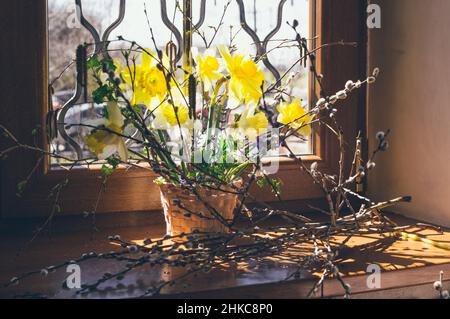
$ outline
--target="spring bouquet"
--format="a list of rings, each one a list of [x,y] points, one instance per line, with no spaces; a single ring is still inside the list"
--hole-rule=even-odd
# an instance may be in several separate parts
[[[320,108],[308,112],[300,98],[282,94],[279,83],[270,83],[259,62],[224,45],[201,53],[194,49],[192,55],[192,66],[177,67],[165,52],[149,50],[131,42],[129,48],[121,50],[121,55],[113,59],[109,55],[93,56],[87,61],[87,66],[96,83],[96,87],[92,94],[94,102],[105,106],[100,118],[77,125],[89,128],[89,133],[83,138],[90,151],[100,159],[108,162],[104,170],[116,169],[120,163],[131,163],[136,160],[150,164],[152,170],[161,177],[154,181],[161,186],[163,203],[171,235],[194,231],[226,231],[233,221],[239,195],[247,192],[250,182],[269,187],[278,195],[281,190],[281,181],[270,178],[270,161],[264,165],[263,159],[269,156],[277,155],[288,137],[295,136],[305,141],[311,134],[311,126]]]

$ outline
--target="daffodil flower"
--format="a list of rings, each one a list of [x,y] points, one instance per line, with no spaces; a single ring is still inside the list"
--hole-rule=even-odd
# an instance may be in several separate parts
[[[85,141],[90,151],[97,155],[98,159],[104,160],[117,153],[122,161],[126,162],[128,159],[128,151],[124,139],[121,135],[123,133],[124,125],[124,118],[117,103],[118,102],[108,102],[106,106],[107,118],[103,119],[98,123],[99,129],[96,130],[91,134],[86,137]]]
[[[212,90],[214,82],[218,80],[223,77],[222,73],[220,72],[221,66],[219,59],[216,56],[216,51],[212,49],[207,49],[203,55],[203,56],[199,54],[197,48],[193,48],[193,57],[195,62],[197,66],[197,71],[200,78],[204,86],[205,91],[209,92]]]
[[[128,67],[124,67],[121,73],[122,78],[129,88],[133,88],[133,96],[131,102],[133,104],[143,104],[151,109],[165,96],[167,89],[166,80],[164,74],[157,66],[157,61],[154,60],[151,55],[146,52],[142,52],[142,60],[140,65],[131,65]]]
[[[159,130],[168,130],[174,127],[187,127],[192,125],[192,121],[189,117],[189,108],[185,99],[180,91],[176,88],[174,88],[171,93],[153,113],[154,115],[154,119],[152,123],[152,128]]]
[[[256,106],[250,106],[243,112],[238,123],[238,127],[242,134],[247,137],[251,141],[256,141],[258,137],[266,133],[269,127],[269,122],[265,114],[259,110],[258,110]]]
[[[262,96],[262,88],[266,80],[262,70],[254,61],[242,54],[237,54],[231,55],[227,47],[225,46],[220,46],[219,50],[226,63],[226,67],[231,77],[229,84],[230,86],[230,98],[236,98],[241,103],[247,103],[252,101],[257,102]]]
[[[188,121],[189,117],[189,110],[187,106],[182,104],[173,104],[165,101],[155,113],[155,128],[160,128],[172,127],[180,125],[182,126]]]
[[[277,108],[279,113],[277,121],[281,124],[288,126],[296,130],[296,132],[305,136],[311,136],[312,132],[310,123],[314,120],[314,115],[308,115],[308,112],[302,107],[300,99],[294,99],[291,103],[287,103],[283,102]]]

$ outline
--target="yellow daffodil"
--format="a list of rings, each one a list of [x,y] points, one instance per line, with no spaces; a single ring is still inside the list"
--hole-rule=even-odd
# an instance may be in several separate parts
[[[246,109],[242,114],[238,123],[238,127],[242,134],[244,134],[249,140],[254,141],[260,136],[267,132],[269,126],[269,122],[265,114],[257,109],[255,106],[253,106]]]
[[[93,133],[86,137],[85,141],[90,151],[97,155],[100,160],[104,160],[117,153],[122,161],[128,161],[128,150],[125,144],[124,138],[119,134],[123,134],[124,118],[117,103],[115,102],[108,102],[106,108],[107,114],[107,118],[98,123],[101,127]]]
[[[175,106],[169,103],[164,103],[161,107],[163,116],[169,125],[173,126],[177,126],[178,124],[183,125],[186,123],[189,117],[189,111],[187,106],[185,105],[175,105]]]
[[[231,77],[230,84],[230,93],[242,103],[246,103],[252,101],[257,102],[262,96],[262,86],[265,85],[265,77],[260,67],[252,60],[241,54],[235,54],[232,56],[226,46],[220,46],[219,50],[226,63],[226,66]]]
[[[179,127],[177,126],[185,127],[190,125],[189,113],[189,109],[186,102],[183,97],[182,93],[177,89],[173,89],[171,95],[167,98],[170,98],[173,102],[165,101],[154,111],[155,118],[152,125],[155,129],[165,130],[174,127]]]
[[[160,100],[165,96],[167,89],[166,81],[163,72],[159,69],[158,69],[156,61],[148,54],[144,52],[142,55],[142,59],[141,64],[136,66],[130,65],[130,67],[124,67],[121,73],[122,78],[129,88],[134,88],[133,95],[131,102],[133,104],[143,104],[150,108],[155,104],[154,99]]]
[[[308,112],[302,107],[301,102],[303,101],[296,99],[289,103],[282,102],[277,108],[279,112],[277,121],[281,124],[289,126],[296,130],[296,132],[305,136],[310,136],[312,132],[310,123],[313,121],[314,115],[308,115]]]
[[[197,66],[197,71],[200,78],[204,86],[205,91],[211,91],[214,81],[216,81],[223,77],[223,76],[220,72],[221,65],[219,60],[216,56],[216,51],[211,49],[206,50],[202,57],[194,47],[193,52],[193,56]]]

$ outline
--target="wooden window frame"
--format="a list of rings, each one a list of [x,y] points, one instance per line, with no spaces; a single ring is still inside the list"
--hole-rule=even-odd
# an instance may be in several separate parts
[[[2,79],[1,87],[4,97],[1,102],[2,114],[1,123],[6,125],[25,144],[35,144],[44,148],[48,143],[44,133],[37,139],[31,136],[32,129],[38,126],[44,127],[48,103],[47,18],[47,0],[17,0],[0,3],[0,21],[3,30],[11,30],[6,35],[6,43],[10,44],[7,50],[1,50],[1,61],[9,61],[2,71],[11,77]],[[318,71],[325,75],[325,85],[330,93],[340,90],[349,79],[355,80],[366,76],[366,29],[365,22],[366,2],[358,0],[312,0],[311,15],[316,14],[315,24],[311,22],[311,27],[319,37],[317,43],[331,43],[341,41],[358,42],[358,48],[339,46],[327,48],[317,54]],[[51,170],[47,161],[36,169],[32,182],[22,198],[16,196],[16,184],[24,179],[35,166],[39,156],[29,151],[21,151],[0,164],[1,183],[1,212],[3,218],[15,218],[48,216],[51,205],[48,196],[52,188],[68,176],[67,172]],[[137,169],[117,171],[111,178],[98,208],[98,212],[127,212],[160,210],[160,197],[157,186],[153,184],[154,175]],[[69,178],[70,182],[61,193],[62,214],[74,214],[93,210],[101,185],[99,169],[82,170],[71,171]],[[322,191],[314,185],[306,174],[300,171],[294,159],[281,158],[279,176],[286,184],[282,198],[287,201],[318,199],[323,197]],[[321,168],[330,173],[337,172],[339,154],[335,138],[325,127],[316,129],[313,149],[315,154],[302,157],[306,163],[318,162]],[[348,139],[355,137],[359,131],[365,133],[365,91],[362,90],[352,95],[338,114],[338,118]],[[255,188],[254,193],[256,197],[267,201],[276,200],[269,190],[260,190]],[[309,85],[315,85],[311,77]]]

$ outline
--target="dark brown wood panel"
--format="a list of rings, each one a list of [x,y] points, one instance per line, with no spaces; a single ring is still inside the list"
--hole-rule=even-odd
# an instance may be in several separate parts
[[[0,90],[2,94],[0,101],[1,114],[0,122],[13,132],[22,143],[35,144],[31,133],[34,128],[42,124],[42,108],[45,96],[46,84],[45,77],[47,66],[45,56],[47,51],[46,40],[46,19],[42,19],[46,13],[46,1],[22,0],[18,1],[0,1],[1,44],[0,57],[2,72],[0,79]],[[21,200],[15,196],[17,183],[27,176],[27,172],[31,171],[38,159],[32,152],[21,152],[11,157],[6,161],[1,162],[1,203],[3,216],[8,212],[20,212]],[[0,142],[2,149],[5,145],[3,138]],[[38,145],[43,145],[43,140],[37,140]]]

